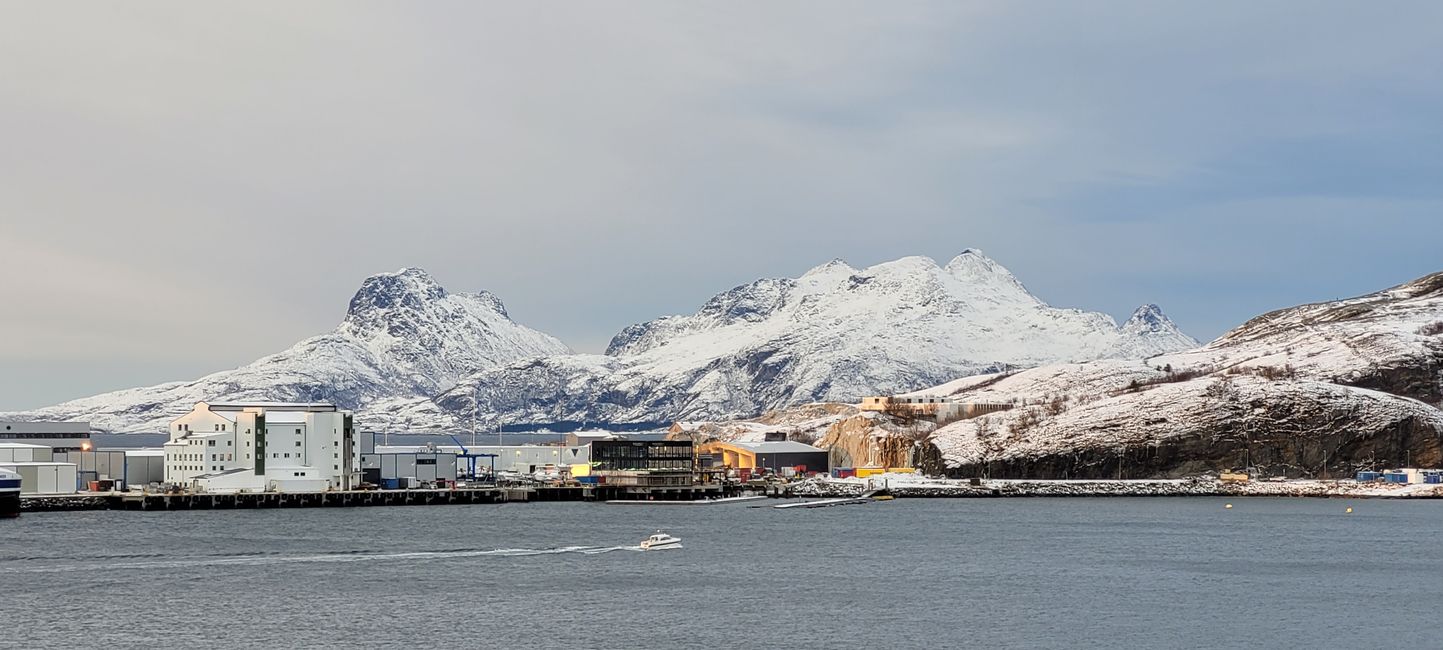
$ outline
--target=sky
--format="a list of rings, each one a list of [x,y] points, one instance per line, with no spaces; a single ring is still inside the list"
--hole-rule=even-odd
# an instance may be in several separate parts
[[[1443,268],[1443,2],[965,2],[535,2],[0,3],[0,411],[32,408],[108,390],[193,377],[237,366],[335,326],[365,276],[422,266],[452,291],[490,290],[503,298],[513,319],[595,352],[624,325],[694,310],[715,293],[760,277],[794,276],[835,257],[859,267],[914,254],[945,261],[968,247],[984,249],[1048,303],[1127,316],[1138,304],[1157,302],[1187,333],[1206,340],[1270,308],[1367,293]]]

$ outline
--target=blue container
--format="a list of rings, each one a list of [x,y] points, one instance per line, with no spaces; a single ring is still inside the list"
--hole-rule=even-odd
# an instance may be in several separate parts
[[[382,489],[393,490],[400,489],[400,478],[383,478],[381,481],[381,485]]]
[[[1425,483],[1430,484],[1443,484],[1443,475],[1437,474],[1430,474],[1425,477]]]
[[[1373,471],[1362,471],[1357,473],[1356,478],[1357,482],[1368,482],[1380,480],[1383,477],[1381,473]]]
[[[1390,473],[1384,473],[1384,480],[1389,483],[1408,483],[1408,475],[1405,473]]]
[[[590,476],[585,476],[577,477],[577,481],[582,484],[597,484],[599,476],[592,475]]]

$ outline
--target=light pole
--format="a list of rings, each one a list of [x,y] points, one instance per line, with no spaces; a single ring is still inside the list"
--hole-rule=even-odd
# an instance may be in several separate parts
[[[477,423],[479,412],[479,383],[473,390],[472,398],[473,404],[472,432],[473,436],[473,447],[477,446]]]

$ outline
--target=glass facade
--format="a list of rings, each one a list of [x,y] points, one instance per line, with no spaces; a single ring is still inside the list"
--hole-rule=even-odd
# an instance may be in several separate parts
[[[610,441],[596,441],[591,443],[591,461],[595,471],[655,471],[690,472],[693,468],[694,457],[692,441],[637,441],[614,440]]]

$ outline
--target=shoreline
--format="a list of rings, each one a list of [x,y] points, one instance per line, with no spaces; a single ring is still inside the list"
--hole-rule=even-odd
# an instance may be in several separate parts
[[[1050,480],[1002,479],[965,480],[920,478],[914,475],[887,475],[865,479],[810,478],[791,484],[778,493],[749,495],[718,500],[717,504],[769,498],[858,498],[870,491],[882,489],[897,499],[1068,498],[1137,497],[1230,497],[1319,498],[1419,500],[1443,499],[1443,485],[1362,483],[1350,480],[1225,483],[1212,479]],[[521,494],[524,490],[434,490],[382,491],[350,494],[354,499],[339,500],[343,493],[276,493],[249,495],[248,504],[221,504],[210,495],[190,495],[185,504],[144,507],[133,498],[122,500],[122,494],[27,495],[21,498],[22,513],[112,510],[264,509],[302,507],[371,507],[561,502],[566,501],[605,503],[587,499]],[[628,500],[625,505],[710,505],[712,500],[634,500]]]
[[[1443,499],[1443,484],[1405,484],[1361,483],[1351,480],[1323,481],[1319,480],[1265,481],[1242,483],[1226,483],[1213,479],[1039,480],[1017,479],[985,479],[977,481],[949,479],[932,479],[893,474],[863,479],[813,478],[794,484],[788,489],[792,495],[804,497],[857,497],[870,489],[884,488],[895,498],[1026,498],[1049,497],[1254,497],[1405,499]]]

